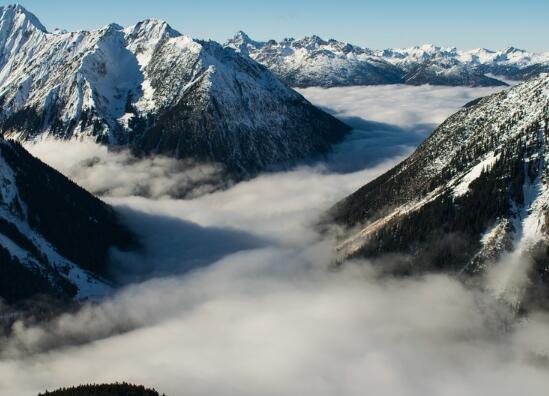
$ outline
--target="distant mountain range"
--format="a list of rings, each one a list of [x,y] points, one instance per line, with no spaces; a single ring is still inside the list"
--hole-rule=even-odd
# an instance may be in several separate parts
[[[415,85],[427,84],[457,86],[491,86],[506,85],[497,78],[520,81],[549,71],[549,52],[537,54],[514,48],[495,51],[480,49],[461,51],[455,48],[449,48],[426,45],[409,48],[378,50],[363,48],[332,39],[326,41],[317,36],[306,37],[298,40],[291,38],[279,42],[272,40],[263,42],[254,40],[240,30],[232,39],[227,41],[226,46],[232,48],[264,65],[290,86],[299,87],[319,86],[328,87],[358,85],[369,85],[401,83]]]
[[[506,255],[516,254],[518,263],[530,277],[529,284],[549,284],[549,152],[546,147],[549,137],[549,74],[544,74],[517,86],[471,103],[449,118],[407,159],[388,172],[366,185],[336,205],[330,212],[331,219],[347,228],[338,248],[341,258],[392,255],[392,263],[405,273],[437,269],[472,274],[481,274]],[[511,280],[516,280],[517,273],[509,275]]]
[[[194,40],[173,30],[167,23],[157,20],[145,20],[127,28],[112,24],[94,31],[62,32],[49,33],[36,17],[20,5],[0,7],[0,129],[6,137],[23,140],[46,136],[67,139],[84,136],[115,146],[127,146],[141,154],[159,153],[178,158],[220,163],[232,174],[243,175],[252,174],[275,165],[325,153],[350,130],[348,126],[313,106],[299,94],[282,83],[268,70],[254,61],[214,42]]]
[[[103,295],[111,289],[108,282],[103,280],[108,274],[107,265],[109,249],[114,246],[123,249],[137,248],[139,242],[134,235],[121,224],[113,209],[81,188],[59,173],[32,156],[17,142],[0,139],[0,300],[12,304],[39,295],[45,295],[61,300],[82,299]]]

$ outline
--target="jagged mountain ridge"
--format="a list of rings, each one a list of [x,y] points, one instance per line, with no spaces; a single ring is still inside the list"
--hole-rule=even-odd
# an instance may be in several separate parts
[[[549,268],[549,216],[549,168],[546,164],[549,157],[547,150],[549,111],[549,73],[512,88],[471,103],[449,118],[406,160],[346,198],[331,209],[328,217],[347,229],[340,241],[338,249],[342,257],[371,257],[383,254],[405,254],[404,269],[411,271],[433,268],[471,273],[479,273],[507,253],[515,251],[536,251],[536,268],[546,281]]]
[[[500,51],[493,51],[482,49],[467,51],[430,45],[417,46],[409,48],[377,50],[359,47],[332,39],[324,40],[316,35],[297,40],[289,38],[279,42],[271,40],[265,42],[255,41],[241,31],[227,41],[226,46],[230,47],[266,66],[289,85],[298,87],[319,86],[323,87],[404,83],[414,85],[426,84],[460,86],[497,86],[506,84],[493,76],[498,76],[511,80],[524,80],[544,72],[549,72],[549,53],[534,54],[511,47]]]
[[[157,153],[200,161],[221,163],[235,173],[253,173],[277,163],[296,160],[324,153],[351,128],[313,106],[299,94],[286,86],[264,67],[214,42],[199,41],[180,34],[163,21],[146,20],[126,28],[113,24],[94,31],[48,33],[35,16],[20,6],[6,6],[0,10],[0,103],[0,128],[6,136],[20,140],[34,139],[39,136],[52,136],[64,139],[87,136],[108,144],[129,146],[141,153]]]
[[[306,37],[300,40],[287,39],[279,43],[273,40],[266,42],[258,42],[251,39],[244,32],[240,31],[226,45],[253,59],[267,67],[289,85],[297,87],[318,86],[325,86],[368,85],[398,83],[403,82],[402,71],[390,63],[376,56],[368,50],[332,40],[326,42],[317,36]]]
[[[63,300],[73,298],[83,299],[106,293],[111,287],[101,279],[108,274],[107,264],[109,249],[115,247],[126,249],[137,247],[138,242],[134,235],[121,224],[116,214],[110,207],[31,155],[17,142],[0,139],[0,299],[8,303],[13,303],[42,294]]]

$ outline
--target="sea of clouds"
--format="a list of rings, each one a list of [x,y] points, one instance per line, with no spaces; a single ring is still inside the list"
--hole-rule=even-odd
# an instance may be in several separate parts
[[[91,382],[127,381],[151,386],[168,395],[224,396],[353,395],[493,395],[543,394],[549,387],[549,316],[534,312],[527,318],[519,318],[511,307],[488,290],[470,289],[455,279],[442,275],[398,279],[378,276],[377,269],[383,262],[353,261],[334,271],[333,240],[318,235],[314,226],[325,209],[399,162],[441,121],[471,99],[490,93],[490,89],[395,86],[300,90],[310,100],[352,124],[357,129],[324,161],[300,166],[289,171],[263,175],[223,190],[187,199],[172,198],[180,185],[217,174],[214,168],[193,167],[190,175],[182,176],[178,164],[167,158],[135,159],[125,152],[112,152],[90,143],[42,142],[26,147],[33,153],[115,206],[127,223],[141,236],[146,250],[141,255],[113,252],[113,273],[128,286],[101,303],[88,306],[39,327],[16,326],[13,335],[0,343],[0,395],[32,395],[46,389]]]

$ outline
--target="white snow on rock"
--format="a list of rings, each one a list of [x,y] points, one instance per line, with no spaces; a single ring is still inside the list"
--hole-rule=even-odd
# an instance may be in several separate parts
[[[234,37],[227,41],[226,45],[263,64],[289,84],[297,87],[363,85],[398,83],[445,85],[485,86],[501,84],[502,80],[523,80],[521,71],[533,66],[539,66],[549,71],[549,53],[532,53],[512,47],[496,51],[481,48],[468,51],[459,50],[454,47],[441,47],[430,44],[405,48],[398,48],[378,50],[357,46],[332,39],[324,40],[316,35],[297,40],[290,37],[279,42],[272,40],[263,42],[254,40],[240,30]]]
[[[465,175],[461,177],[460,183],[454,188],[454,197],[458,197],[466,194],[469,189],[469,185],[481,175],[483,171],[488,169],[499,159],[500,155],[494,155],[494,152],[490,152],[485,159],[480,162],[466,173]]]
[[[503,218],[491,228],[486,230],[481,238],[482,245],[502,244],[510,222],[514,248],[519,254],[529,249],[538,242],[548,238],[545,228],[546,213],[549,207],[549,187],[547,183],[547,166],[549,155],[545,149],[547,139],[546,130],[549,119],[549,99],[546,93],[549,87],[549,73],[541,76],[485,98],[475,105],[463,109],[447,119],[408,159],[397,167],[391,177],[396,179],[413,166],[414,172],[413,176],[406,174],[414,185],[427,185],[438,178],[448,178],[446,182],[423,195],[408,198],[391,207],[387,214],[352,231],[340,243],[338,249],[342,257],[349,257],[361,249],[372,235],[388,224],[394,224],[400,217],[420,209],[439,196],[447,194],[458,202],[467,194],[472,183],[480,177],[483,171],[488,171],[502,159],[502,152],[508,143],[517,141],[522,136],[521,144],[529,147],[524,158],[519,159],[524,162],[523,202],[510,201],[511,207],[509,218]],[[534,180],[530,180],[528,169],[530,165],[538,176]],[[453,166],[460,157],[460,170],[455,170]],[[478,158],[470,158],[473,152]],[[462,158],[464,148],[468,151]]]
[[[76,299],[85,299],[96,298],[108,294],[112,289],[109,284],[84,270],[74,263],[59,254],[49,241],[32,227],[28,224],[26,203],[20,198],[15,176],[15,172],[0,154],[0,219],[10,224],[18,230],[47,259],[47,264],[35,257],[33,253],[20,246],[6,235],[0,231],[0,247],[5,249],[22,264],[35,271],[46,275],[52,272],[51,265],[55,273],[60,275],[78,288]],[[0,145],[6,145],[11,144],[0,139]]]
[[[156,153],[199,161],[220,163],[237,172],[252,173],[275,164],[286,163],[323,153],[349,129],[332,117],[317,110],[300,95],[280,81],[275,75],[254,61],[214,42],[197,40],[173,30],[164,20],[148,19],[126,28],[113,24],[91,31],[48,33],[32,14],[20,7],[2,7],[0,18],[0,79],[0,126],[6,137],[27,141],[45,135],[63,139],[90,137],[105,144],[134,147],[143,153]]]

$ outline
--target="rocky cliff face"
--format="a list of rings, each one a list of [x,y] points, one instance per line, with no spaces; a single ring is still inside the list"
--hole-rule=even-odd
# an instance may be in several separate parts
[[[300,95],[282,83],[264,67],[214,42],[197,41],[175,31],[162,21],[147,20],[127,28],[112,24],[95,31],[48,33],[35,16],[19,6],[6,6],[0,10],[0,128],[7,137],[24,140],[45,136],[67,139],[85,136],[104,143],[128,146],[141,153],[160,153],[180,158],[220,163],[234,173],[253,173],[273,165],[324,153],[350,129],[346,125],[314,107]]]

